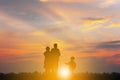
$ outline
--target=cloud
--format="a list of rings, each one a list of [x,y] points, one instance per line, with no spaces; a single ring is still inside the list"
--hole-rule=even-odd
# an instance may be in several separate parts
[[[36,58],[40,58],[41,54],[39,53],[27,53],[29,54],[20,55],[22,56],[17,56],[16,59],[27,59]]]
[[[117,3],[119,1],[117,0],[104,0],[100,5],[101,8],[107,8]]]
[[[17,62],[30,61],[39,62],[43,61],[43,55],[40,54],[42,53],[24,53],[26,54],[18,55],[14,56],[13,59],[16,60],[12,62]]]
[[[109,57],[106,57],[106,59],[107,63],[111,64],[120,65],[120,54],[116,54]]]
[[[102,24],[110,20],[108,19],[110,18],[104,17],[105,18],[101,17],[97,17],[99,18],[93,17],[87,17],[89,18],[84,18],[82,19],[84,23],[84,26],[92,26]],[[99,26],[98,25],[98,27],[99,27]]]
[[[39,59],[35,57],[39,57],[42,54],[45,49],[45,47],[53,43],[54,42],[58,42],[63,48],[65,43],[62,42],[64,41],[61,41],[51,35],[49,34],[51,33],[45,33],[47,32],[36,30],[38,31],[19,31],[5,30],[7,29],[3,30],[3,28],[0,32],[0,54],[1,52],[0,59],[0,63],[7,63],[18,62],[28,60],[38,61],[42,60],[39,58]],[[12,54],[15,57],[11,57]],[[39,53],[39,55],[37,54],[35,53]],[[32,53],[34,54],[31,54]]]
[[[15,34],[15,32],[9,30],[3,31],[5,30],[0,30],[0,37],[1,35],[0,40],[0,49],[4,49],[2,50],[7,49],[16,49],[20,47],[18,45],[17,42],[18,41],[16,37],[18,36]]]
[[[120,41],[118,40],[116,41],[105,42],[99,43],[96,47],[97,49],[101,49],[110,50],[119,50],[120,48]]]
[[[88,42],[90,43],[79,41],[73,41],[74,43],[71,42],[72,46],[66,49],[66,50],[70,51],[74,51],[79,54],[76,54],[82,57],[85,56],[94,56],[98,58],[100,58],[98,57],[102,58],[110,56],[117,54],[120,50],[120,41],[118,40],[114,40],[116,41],[112,41],[100,42],[92,42],[94,43],[90,42],[92,43]],[[69,42],[68,40],[67,42]]]
[[[82,18],[82,26],[84,26],[82,31],[85,32],[92,31],[97,29],[101,27],[103,27],[104,23],[106,23],[111,19],[107,17],[85,17],[87,18]]]
[[[90,54],[95,53],[98,51],[96,50],[95,50],[92,44],[82,43],[83,42],[79,43],[81,45],[76,45],[75,43],[72,47],[65,49],[71,51],[75,51],[81,55],[81,53],[86,54],[86,53]]]
[[[5,23],[7,27],[10,27],[16,29],[20,29],[18,30],[22,29],[21,30],[27,29],[30,30],[30,29],[34,30],[35,28],[30,25],[27,23],[26,23],[23,21],[17,18],[15,18],[15,17],[8,14],[4,12],[0,12],[1,21],[2,21],[4,25]]]
[[[113,28],[120,27],[120,23],[113,23],[107,28]]]
[[[89,17],[87,18],[83,18],[83,20],[94,21],[99,21],[106,20],[106,18],[100,17],[97,18],[93,17]]]
[[[58,27],[60,26],[51,26],[42,28],[46,33],[55,33],[55,34],[63,32],[67,30],[65,27],[60,27],[62,26]]]

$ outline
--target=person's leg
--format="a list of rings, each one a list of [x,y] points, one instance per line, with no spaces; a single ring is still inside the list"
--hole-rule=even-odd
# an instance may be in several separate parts
[[[55,69],[55,74],[58,74],[58,62],[56,60]]]
[[[51,68],[51,73],[54,74],[54,66],[56,65],[52,64],[50,65],[52,65]]]

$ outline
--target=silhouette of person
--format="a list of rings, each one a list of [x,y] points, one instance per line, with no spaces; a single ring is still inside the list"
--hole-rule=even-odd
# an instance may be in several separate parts
[[[52,71],[53,73],[57,73],[58,72],[58,68],[59,58],[61,54],[60,55],[60,50],[59,50],[56,42],[54,45],[54,48],[51,49],[52,59],[53,64],[52,67]]]
[[[74,62],[75,57],[71,57],[69,62],[67,63],[66,63],[69,67],[72,74],[73,74],[74,71],[76,67],[76,65],[75,60]]]
[[[51,65],[50,67],[51,63],[51,55],[50,48],[48,47],[46,47],[46,51],[44,53],[45,58],[44,63],[45,73],[48,74],[50,73]]]

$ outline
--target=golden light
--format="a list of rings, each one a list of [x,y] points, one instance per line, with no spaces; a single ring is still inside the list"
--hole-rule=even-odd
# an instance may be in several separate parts
[[[62,78],[69,78],[70,76],[70,71],[68,67],[62,67],[59,71],[59,76]]]
[[[40,2],[47,2],[49,0],[40,0]]]

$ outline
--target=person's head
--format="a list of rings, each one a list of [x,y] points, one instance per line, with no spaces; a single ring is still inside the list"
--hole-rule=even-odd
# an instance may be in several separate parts
[[[50,51],[50,49],[47,45],[46,50],[46,51]]]
[[[70,59],[73,60],[76,58],[72,56]]]
[[[57,48],[57,43],[55,43],[54,46],[54,48]]]

